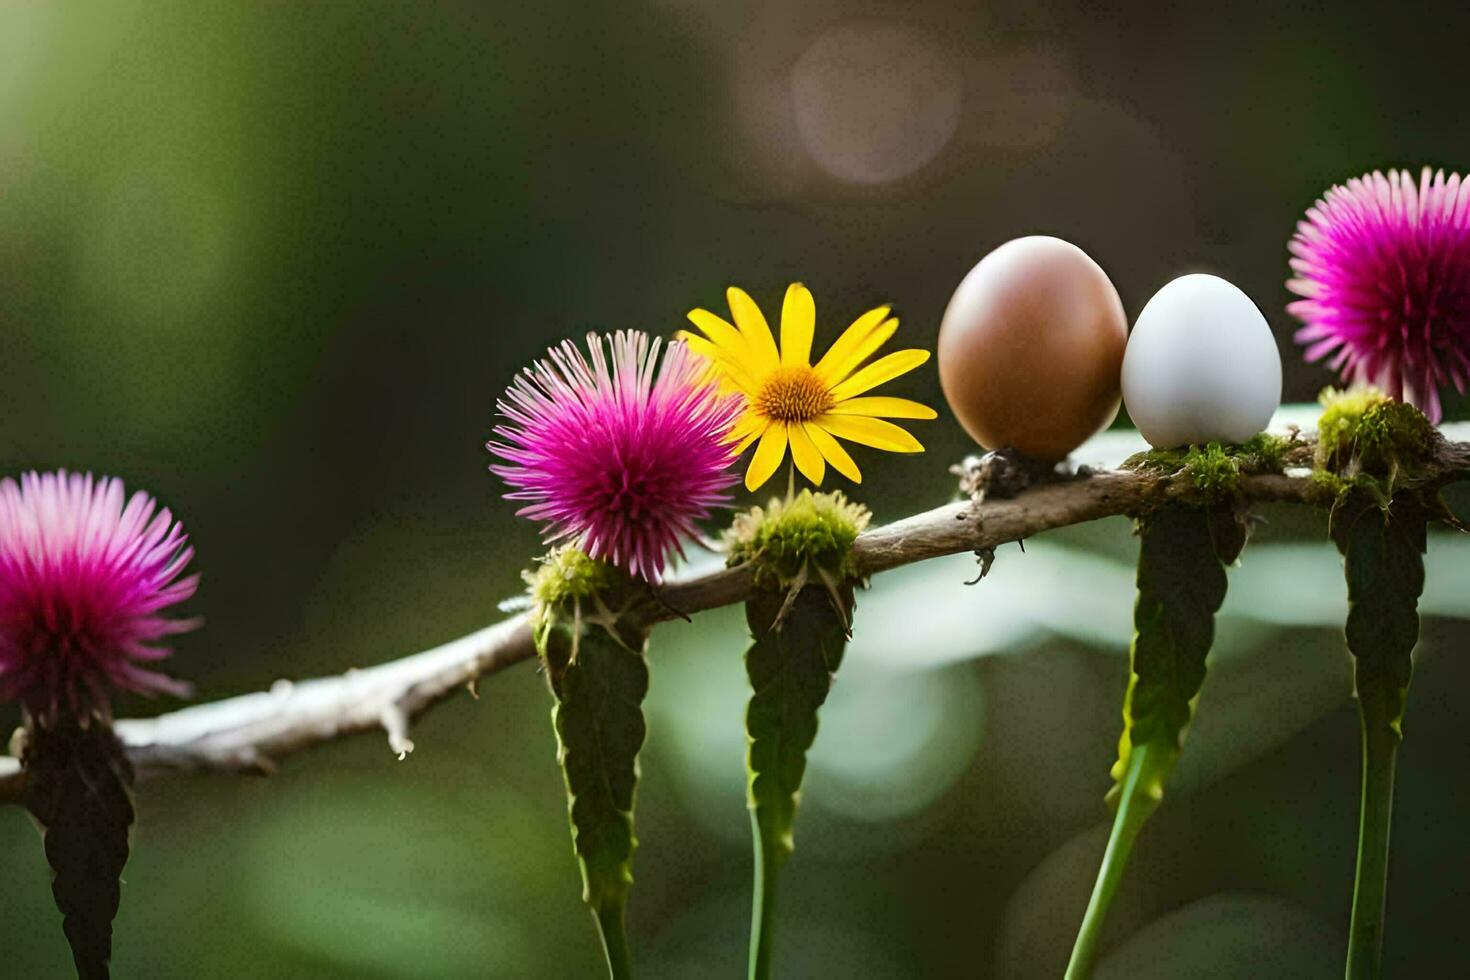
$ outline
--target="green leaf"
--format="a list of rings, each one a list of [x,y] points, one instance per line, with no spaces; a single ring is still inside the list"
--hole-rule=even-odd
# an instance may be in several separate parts
[[[1112,775],[1115,781],[1114,799],[1125,780],[1131,756],[1137,746],[1151,742],[1162,746],[1170,761],[1168,765],[1155,764],[1155,774],[1143,788],[1156,796],[1162,791],[1162,782],[1183,742],[1206,671],[1206,659],[1214,638],[1214,616],[1225,599],[1227,584],[1225,566],[1234,562],[1245,545],[1246,527],[1232,510],[1176,506],[1164,508],[1140,520],[1140,546],[1130,680],[1124,707],[1124,729]]]
[[[1400,492],[1386,508],[1376,496],[1365,491],[1353,491],[1333,508],[1329,530],[1343,557],[1349,604],[1345,633],[1358,678],[1380,676],[1386,684],[1388,722],[1399,735],[1412,668],[1411,654],[1419,635],[1418,601],[1425,584],[1424,562],[1429,514],[1417,493]]]
[[[794,824],[809,750],[818,732],[818,711],[826,699],[845,650],[854,602],[852,585],[846,582],[831,588],[815,585],[800,587],[794,593],[762,588],[746,603],[747,620],[753,639],[744,659],[753,693],[746,712],[748,747],[748,799],[756,841],[756,899],[752,930],[751,977],[770,976],[775,886],[778,871],[794,850]]]
[[[1412,652],[1419,635],[1418,600],[1425,583],[1423,558],[1427,542],[1427,523],[1431,512],[1417,492],[1399,491],[1387,504],[1378,493],[1359,488],[1340,496],[1331,513],[1330,532],[1343,557],[1350,606],[1344,633],[1354,660],[1354,679],[1362,726],[1363,768],[1359,835],[1350,930],[1347,975],[1350,979],[1380,977],[1386,908],[1386,892],[1396,761],[1412,668]]]
[[[120,876],[129,856],[129,832],[134,819],[132,795],[133,770],[109,724],[101,718],[64,716],[53,719],[28,718],[22,761],[27,773],[23,803],[41,827],[47,859],[54,872],[52,888],[79,977],[85,980],[108,977],[113,923],[120,901]]]
[[[580,600],[574,600],[572,615],[545,615],[536,632],[536,643],[548,667],[547,674],[556,702],[551,715],[558,742],[558,759],[565,778],[574,848],[582,872],[584,900],[597,916],[612,976],[627,976],[628,959],[623,926],[634,848],[634,797],[639,772],[637,757],[647,732],[641,706],[650,680],[644,656],[648,626],[636,615],[584,617]]]
[[[847,622],[853,602],[851,586],[840,588],[835,595],[823,587],[809,586],[800,590],[777,623],[787,595],[764,589],[747,603],[747,621],[754,639],[744,658],[753,693],[746,714],[748,745],[748,800],[764,839],[770,839],[777,860],[784,860],[794,849],[793,827],[808,751],[816,738],[819,709],[826,699],[847,642]]]
[[[1177,761],[1206,674],[1206,660],[1214,638],[1214,617],[1225,599],[1227,584],[1225,566],[1234,562],[1245,545],[1248,527],[1232,507],[1173,505],[1158,510],[1138,520],[1141,539],[1130,678],[1124,705],[1124,730],[1119,742],[1119,757],[1111,772],[1116,783],[1107,798],[1117,808],[1108,843],[1066,973],[1068,980],[1090,977],[1099,952],[1102,929],[1137,836],[1162,797],[1164,783]]]

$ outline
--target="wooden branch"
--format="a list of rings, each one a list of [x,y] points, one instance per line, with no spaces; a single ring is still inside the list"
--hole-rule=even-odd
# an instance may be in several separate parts
[[[350,670],[343,675],[296,682],[279,681],[269,690],[185,708],[150,719],[117,721],[116,730],[141,775],[168,770],[271,773],[281,758],[323,742],[374,729],[386,732],[391,750],[401,759],[414,749],[408,734],[410,721],[460,688],[472,689],[478,679],[535,656],[526,616],[519,614],[439,647],[369,668]],[[1191,496],[1190,481],[1170,476],[1113,469],[1025,490],[1013,498],[955,502],[864,532],[855,543],[855,559],[862,574],[869,575],[940,556],[989,549],[1055,528],[1111,516],[1137,513],[1161,502]],[[659,593],[673,617],[744,601],[752,586],[748,568],[724,569],[663,585]],[[1245,502],[1309,502],[1315,490],[1308,469],[1298,467],[1284,474],[1242,477],[1239,493]],[[1470,442],[1444,442],[1423,482],[1443,483],[1470,475]],[[15,757],[0,757],[0,803],[18,801],[25,777]],[[1470,426],[1454,426],[1454,434],[1470,436]]]

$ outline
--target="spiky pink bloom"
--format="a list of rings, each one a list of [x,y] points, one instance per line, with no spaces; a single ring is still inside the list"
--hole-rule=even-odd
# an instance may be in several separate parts
[[[1376,385],[1392,397],[1415,404],[1437,423],[1442,415],[1438,386],[1449,381],[1463,394],[1470,375],[1470,185],[1457,175],[1424,169],[1417,184],[1407,171],[1375,172],[1331,188],[1306,214],[1289,246],[1294,277],[1286,285],[1301,298],[1286,308],[1306,325],[1294,335],[1311,362],[1328,356],[1345,381]]]
[[[0,481],[0,699],[19,700],[38,712],[106,705],[108,685],[144,693],[187,693],[188,685],[142,667],[170,654],[158,641],[197,626],[197,621],[168,619],[163,611],[195,594],[198,576],[178,577],[194,553],[179,523],[143,491],[126,498],[122,481],[60,471]]]
[[[737,479],[728,471],[736,456],[728,434],[742,407],[738,396],[720,396],[706,365],[680,342],[670,343],[659,361],[660,342],[633,330],[605,336],[587,335],[591,363],[574,343],[565,341],[517,377],[497,406],[507,422],[497,427],[487,449],[508,462],[489,467],[514,489],[506,498],[529,502],[516,513],[546,523],[546,542],[570,542],[642,579],[658,581],[668,561],[682,552],[680,540],[697,534],[696,522],[732,498],[724,493]]]

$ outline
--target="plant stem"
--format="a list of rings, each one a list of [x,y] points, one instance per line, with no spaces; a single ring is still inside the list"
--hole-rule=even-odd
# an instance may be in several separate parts
[[[1350,980],[1376,980],[1381,974],[1390,836],[1397,751],[1402,736],[1393,722],[1392,693],[1387,688],[1392,682],[1382,673],[1359,661],[1356,676],[1362,728],[1363,757],[1360,822],[1346,977]]]
[[[775,918],[775,897],[778,874],[782,861],[776,842],[762,824],[757,811],[752,808],[751,813],[754,858],[752,918],[748,975],[750,980],[767,980],[771,977]]]
[[[607,899],[594,912],[611,980],[629,980],[632,975],[625,929],[625,899]]]
[[[1097,879],[1065,974],[1066,980],[1085,980],[1091,975],[1096,963],[1104,922],[1122,878],[1128,857],[1140,830],[1159,802],[1158,785],[1168,768],[1170,752],[1164,747],[1149,743],[1133,747],[1125,777],[1121,785],[1114,821]]]

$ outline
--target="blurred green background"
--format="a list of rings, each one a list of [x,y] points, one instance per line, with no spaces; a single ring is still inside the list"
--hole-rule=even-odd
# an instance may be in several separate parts
[[[737,281],[773,311],[787,281],[803,279],[817,294],[820,346],[869,305],[895,303],[905,345],[932,346],[949,292],[982,253],[1020,233],[1054,233],[1081,244],[1112,274],[1131,315],[1170,277],[1197,268],[1230,277],[1261,304],[1282,342],[1289,400],[1310,400],[1329,379],[1290,344],[1285,245],[1300,214],[1330,183],[1386,165],[1465,167],[1470,155],[1461,97],[1467,10],[1353,12],[1331,5],[941,4],[685,0],[548,3],[7,3],[0,7],[0,465],[4,472],[65,466],[118,474],[178,509],[199,548],[201,632],[182,638],[171,666],[207,700],[393,658],[490,622],[538,544],[484,468],[495,399],[518,367],[563,336],[623,326],[667,334]],[[968,590],[966,557],[884,575],[860,601],[855,644],[823,718],[784,898],[777,967],[783,977],[1054,977],[1060,974],[1100,856],[1126,660],[1135,543],[1121,518],[1003,550],[992,579]],[[163,777],[145,784],[116,940],[119,977],[595,977],[601,960],[579,893],[542,680],[520,667],[426,716],[405,763],[368,735],[292,758],[277,778]],[[1270,509],[1233,586],[1200,718],[1167,802],[1147,829],[1109,929],[1106,977],[1340,977],[1356,825],[1358,751],[1337,562],[1314,515]],[[726,609],[656,634],[631,931],[643,976],[740,976],[747,932],[749,855],[743,798],[740,612]],[[1401,770],[1386,956],[1390,976],[1462,975],[1470,873],[1466,624],[1467,545],[1437,536]],[[1,943],[9,976],[64,977],[71,969],[37,836],[16,808],[0,814]],[[922,458],[862,456],[862,497],[883,521],[941,503],[953,492],[946,466],[973,448],[949,418],[921,425]],[[893,389],[940,405],[932,366]],[[129,699],[122,715],[172,707]]]

